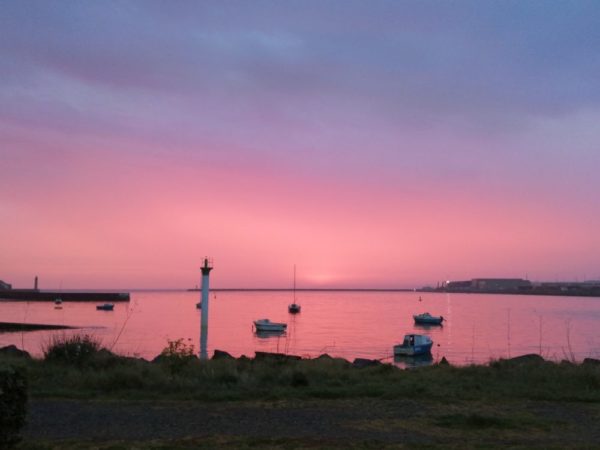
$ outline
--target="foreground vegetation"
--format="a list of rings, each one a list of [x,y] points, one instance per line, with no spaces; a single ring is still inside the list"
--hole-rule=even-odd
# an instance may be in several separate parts
[[[596,364],[555,363],[541,360],[499,360],[486,365],[457,367],[446,364],[437,364],[415,370],[401,370],[390,364],[380,364],[358,369],[345,360],[325,356],[309,360],[269,357],[257,359],[239,358],[214,359],[202,362],[195,357],[191,348],[179,341],[172,342],[154,362],[112,354],[88,337],[75,336],[64,342],[56,342],[45,350],[45,359],[35,359],[0,356],[0,361],[17,368],[26,375],[29,386],[29,395],[35,398],[80,398],[219,401],[300,399],[317,398],[426,398],[446,401],[476,399],[522,399],[556,401],[600,402],[600,366]]]
[[[206,405],[217,404],[225,408],[246,408],[250,412],[266,402],[285,408],[291,405],[307,404],[331,407],[383,410],[399,401],[411,402],[419,413],[400,421],[387,413],[376,419],[359,420],[352,424],[353,429],[372,431],[394,429],[427,431],[429,442],[443,442],[450,448],[452,442],[462,443],[465,437],[475,437],[488,447],[490,438],[500,446],[508,445],[532,447],[532,437],[557,436],[557,447],[564,447],[569,432],[583,443],[571,445],[585,447],[597,437],[598,431],[578,424],[577,414],[600,419],[600,365],[591,360],[589,364],[556,363],[535,359],[495,361],[487,365],[459,367],[439,364],[412,370],[402,370],[388,364],[377,364],[359,369],[347,361],[324,356],[316,359],[304,360],[268,355],[256,359],[226,357],[202,362],[195,357],[191,348],[180,341],[171,342],[155,362],[114,355],[88,337],[80,336],[61,342],[55,342],[46,349],[44,360],[0,355],[0,366],[8,366],[25,375],[30,399],[80,399],[96,401],[137,402],[199,402]],[[304,448],[337,447],[336,442],[323,440],[318,437],[288,438],[257,438],[253,436],[211,435],[200,439],[124,443],[112,442],[98,448],[211,448],[218,446],[229,448]],[[389,444],[356,440],[339,445],[354,448],[384,448]],[[22,448],[57,448],[55,443],[32,442],[24,441]],[[90,442],[62,442],[60,448],[87,448]],[[535,410],[552,410],[552,419],[540,419],[530,406],[536,405]],[[554,446],[547,439],[542,446]]]

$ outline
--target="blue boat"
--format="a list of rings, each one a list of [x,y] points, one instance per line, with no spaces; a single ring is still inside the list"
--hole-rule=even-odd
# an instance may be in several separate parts
[[[96,307],[97,310],[108,311],[112,311],[114,308],[114,304],[108,303],[104,303],[106,304],[98,305]]]
[[[403,343],[393,346],[394,355],[413,356],[422,355],[431,353],[433,342],[429,336],[416,334],[408,334],[404,336]]]
[[[426,312],[422,314],[414,315],[413,314],[413,318],[416,324],[427,325],[441,325],[444,319],[443,316],[432,316],[430,313]]]

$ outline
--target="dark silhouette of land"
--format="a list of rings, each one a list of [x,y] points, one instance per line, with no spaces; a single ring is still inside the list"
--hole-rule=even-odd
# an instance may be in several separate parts
[[[38,324],[28,323],[6,322],[0,322],[0,332],[10,332],[29,331],[48,330],[67,329],[71,329],[76,328],[70,326],[50,324]]]
[[[568,282],[532,282],[526,279],[512,278],[476,278],[470,280],[452,281],[448,281],[441,284],[434,288],[423,288],[418,290],[424,292],[470,293],[512,294],[523,295],[570,296],[600,297],[600,281]]]

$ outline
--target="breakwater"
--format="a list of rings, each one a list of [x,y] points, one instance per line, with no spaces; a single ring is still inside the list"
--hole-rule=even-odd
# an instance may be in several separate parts
[[[130,299],[130,294],[126,292],[66,292],[50,291],[28,290],[0,290],[0,300],[21,301],[54,301],[59,298],[64,302],[83,302],[87,301],[92,302],[128,302]]]
[[[49,324],[24,323],[16,322],[0,322],[0,332],[9,332],[30,331],[49,330],[72,329],[76,327],[63,325]]]
[[[443,287],[432,289],[418,289],[417,292],[459,293],[462,294],[494,294],[517,295],[546,296],[590,297],[600,297],[600,286],[585,287],[573,286],[575,287],[551,286],[533,286],[535,287],[523,288],[499,289],[474,288],[470,287],[447,288]]]

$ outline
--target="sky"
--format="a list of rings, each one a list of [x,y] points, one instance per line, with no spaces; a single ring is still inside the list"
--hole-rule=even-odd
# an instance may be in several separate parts
[[[600,82],[600,3],[593,1],[252,1],[59,1],[3,0],[0,5],[0,278],[16,287],[31,287],[37,274],[42,289],[183,288],[199,285],[202,257],[213,257],[212,287],[291,287],[296,264],[298,287],[405,288],[478,277],[526,277],[535,281],[600,279]]]

